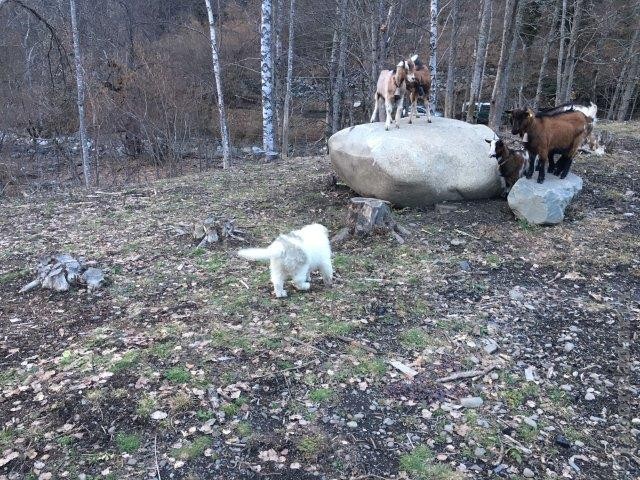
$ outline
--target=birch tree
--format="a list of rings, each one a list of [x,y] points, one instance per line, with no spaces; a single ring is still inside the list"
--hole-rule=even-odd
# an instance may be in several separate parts
[[[480,27],[478,33],[478,38],[475,53],[473,72],[470,87],[469,100],[466,119],[467,122],[471,122],[473,118],[475,108],[475,104],[480,94],[480,90],[481,77],[483,73],[483,62],[486,62],[486,56],[489,37],[491,10],[491,0],[484,0],[481,15]]]
[[[88,139],[85,115],[85,84],[82,57],[75,0],[70,0],[70,11],[74,51],[74,56],[76,72],[77,94],[77,105],[79,121],[80,137],[82,153],[82,159],[85,187],[89,189],[92,179],[92,175],[88,144]]]
[[[497,131],[501,124],[502,114],[508,86],[508,80],[512,58],[512,45],[515,40],[516,14],[521,0],[507,0],[504,13],[502,43],[501,42],[500,56],[491,101],[491,105],[489,117],[489,127]]]
[[[281,151],[284,157],[287,158],[289,149],[289,124],[290,108],[293,68],[294,38],[295,1],[296,0],[290,0],[289,19],[288,49],[287,58],[287,65],[286,82],[283,114],[282,135],[282,140]]]
[[[455,109],[454,102],[455,70],[455,61],[457,52],[458,38],[459,3],[459,0],[452,0],[451,15],[452,20],[450,42],[448,60],[447,74],[445,94],[445,103],[444,116],[448,118],[453,118]]]
[[[432,82],[430,96],[430,104],[433,111],[435,114],[438,87],[437,68],[437,28],[438,6],[438,0],[430,0],[430,51],[429,68]]]
[[[217,94],[220,131],[223,153],[223,169],[229,168],[230,154],[230,141],[223,93],[221,69],[219,57],[219,49],[217,40],[214,15],[210,0],[205,0],[209,23],[211,49],[212,55],[212,64]]]
[[[640,76],[640,49],[636,48],[640,30],[640,14],[636,19],[636,25],[629,49],[629,57],[630,61],[627,75],[625,75],[620,83],[624,85],[622,89],[622,96],[616,117],[618,121],[622,121],[627,120],[627,116],[628,112],[634,92],[640,81],[639,74]]]
[[[553,17],[551,24],[545,43],[543,51],[543,56],[540,67],[539,72],[535,97],[534,99],[533,106],[534,110],[537,110],[539,106],[542,92],[542,87],[548,62],[551,45],[553,44],[556,31],[556,26],[560,10],[560,1],[555,0],[555,5]]]
[[[277,158],[275,138],[273,102],[274,87],[273,84],[273,62],[272,39],[272,0],[262,0],[261,12],[262,16],[261,21],[261,80],[262,102],[263,126],[263,147],[267,161]]]

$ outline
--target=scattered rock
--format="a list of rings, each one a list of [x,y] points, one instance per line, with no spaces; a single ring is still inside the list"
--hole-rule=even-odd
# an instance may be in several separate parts
[[[435,212],[439,214],[447,214],[454,213],[458,208],[456,205],[444,203],[440,203],[435,205]]]
[[[574,343],[568,342],[566,344],[565,342],[564,349],[566,353],[571,352],[575,347]]]
[[[462,398],[460,402],[463,407],[468,408],[478,408],[483,405],[483,399],[480,397],[464,397],[466,398]]]
[[[511,189],[508,196],[508,203],[517,218],[525,220],[532,224],[559,224],[564,218],[564,213],[566,208],[573,199],[582,189],[583,180],[571,172],[565,179],[561,179],[551,174],[547,175],[543,184],[536,183],[537,173],[532,179],[520,178]]]
[[[532,427],[537,429],[537,422],[531,418],[529,417],[524,417],[523,422],[524,420],[524,423]]]
[[[589,392],[584,396],[585,400],[590,401],[596,400],[595,399],[595,395],[593,393]]]
[[[162,420],[166,418],[167,418],[168,414],[162,411],[156,411],[151,414],[151,418],[154,420]]]
[[[348,421],[346,425],[350,428],[356,428],[358,425],[359,424],[355,421]]]
[[[492,339],[488,338],[483,340],[484,346],[483,348],[487,354],[492,354],[498,350],[498,345],[496,341]]]
[[[434,118],[432,124],[420,123],[408,125],[408,119],[401,120],[399,129],[384,131],[383,123],[372,123],[359,125],[339,131],[329,139],[329,152],[332,164],[338,175],[343,181],[362,196],[380,198],[402,206],[425,206],[440,202],[490,198],[500,194],[501,185],[496,162],[489,157],[489,147],[484,138],[493,138],[494,132],[482,125],[473,125],[453,119]]]
[[[524,295],[519,288],[520,287],[515,287],[509,291],[509,295],[511,299],[511,300],[518,301],[523,301],[524,299]]]
[[[484,448],[480,447],[476,447],[474,451],[474,455],[479,458],[484,456],[486,452],[486,451]]]
[[[469,262],[465,260],[464,261],[460,261],[459,264],[460,269],[464,271],[470,271],[471,269],[471,267],[470,262]]]
[[[527,478],[532,478],[535,476],[534,472],[530,469],[529,468],[525,468],[523,471],[523,476]]]

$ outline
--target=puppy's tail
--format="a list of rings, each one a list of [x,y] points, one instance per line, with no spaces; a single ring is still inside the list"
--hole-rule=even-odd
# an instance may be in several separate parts
[[[273,244],[266,248],[253,248],[243,249],[238,251],[238,255],[249,260],[253,260],[262,261],[269,260],[280,257],[284,253],[283,247],[277,243]]]

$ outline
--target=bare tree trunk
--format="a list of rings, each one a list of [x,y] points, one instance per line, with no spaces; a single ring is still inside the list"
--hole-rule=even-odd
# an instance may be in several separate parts
[[[567,50],[567,59],[565,60],[562,84],[562,101],[565,102],[569,100],[571,96],[574,78],[575,67],[577,62],[576,55],[577,43],[582,13],[583,0],[576,0],[574,7],[574,11],[572,21],[572,25],[569,43]]]
[[[282,143],[281,150],[284,157],[288,159],[289,151],[289,123],[290,111],[291,93],[292,81],[293,63],[294,39],[295,0],[290,0],[289,21],[288,49],[287,60],[287,66],[286,83],[283,115],[282,138]]]
[[[338,57],[337,74],[333,94],[333,106],[332,125],[331,129],[333,134],[340,129],[342,108],[341,107],[344,90],[345,70],[347,47],[347,32],[348,0],[340,0],[338,7],[340,24],[339,29],[339,44]]]
[[[84,72],[82,64],[82,54],[79,35],[76,7],[75,0],[70,0],[70,13],[71,17],[74,51],[74,56],[76,71],[77,95],[77,104],[79,120],[80,136],[82,151],[82,160],[85,183],[85,187],[89,188],[91,184],[92,176],[90,159],[89,155],[88,140],[85,115],[85,87]]]
[[[452,18],[451,33],[448,60],[447,74],[445,96],[444,116],[448,118],[453,118],[455,112],[454,101],[455,62],[457,51],[457,47],[459,11],[459,0],[452,0],[451,14]]]
[[[430,51],[429,68],[432,82],[431,86],[430,101],[431,108],[434,114],[436,110],[436,105],[438,88],[437,65],[437,28],[438,6],[438,0],[430,0]]]
[[[640,51],[637,51],[636,46],[640,29],[640,25],[636,25],[629,49],[630,68],[628,70],[629,74],[622,77],[620,83],[624,85],[621,89],[621,93],[622,95],[616,117],[618,121],[623,121],[627,119],[627,113],[629,109],[634,90],[638,83],[638,75],[640,72]]]
[[[261,43],[261,80],[263,119],[263,147],[267,160],[275,159],[278,155],[276,150],[274,125],[273,98],[274,93],[273,78],[272,34],[272,0],[262,0]]]
[[[488,45],[490,41],[491,37],[493,18],[493,9],[490,3],[489,18],[489,23],[487,37],[487,48],[485,48],[485,54],[482,65],[482,73],[481,73],[477,91],[477,98],[480,99],[482,93],[484,82],[487,62],[489,50]]]
[[[483,72],[483,62],[486,58],[487,47],[489,38],[491,0],[484,0],[481,15],[481,21],[478,36],[474,66],[470,88],[469,100],[466,118],[466,122],[472,122],[475,108],[475,104],[479,95],[480,78]]]
[[[554,40],[556,27],[560,10],[560,1],[555,0],[556,5],[554,9],[553,19],[548,33],[543,52],[543,58],[540,67],[535,98],[533,104],[534,111],[539,108],[542,91],[543,82],[545,77],[545,71],[548,63],[550,48]]]
[[[325,123],[325,135],[327,138],[331,136],[332,132],[333,118],[334,113],[333,110],[333,93],[335,88],[335,84],[337,76],[337,73],[339,42],[338,32],[336,28],[333,33],[332,46],[329,68],[329,85],[327,99],[327,107]]]
[[[494,130],[498,130],[501,124],[503,105],[507,93],[510,62],[513,58],[511,54],[512,46],[515,40],[515,32],[516,22],[513,17],[519,7],[520,0],[507,0],[505,7],[503,26],[503,31],[500,55],[491,101],[491,106],[489,118],[489,127]]]
[[[214,77],[216,85],[221,140],[223,152],[223,168],[226,169],[230,167],[230,141],[223,93],[221,69],[219,57],[217,37],[216,35],[215,20],[210,0],[205,0],[209,23],[211,49],[212,55],[212,62]]]
[[[556,84],[555,106],[562,104],[562,96],[563,66],[566,35],[566,28],[565,26],[567,14],[567,0],[562,0],[562,13],[560,25],[559,50],[557,63]]]

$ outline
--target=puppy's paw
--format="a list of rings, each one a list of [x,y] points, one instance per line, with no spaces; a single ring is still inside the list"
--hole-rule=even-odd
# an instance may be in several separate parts
[[[293,285],[299,290],[309,290],[311,285],[310,286],[310,282],[300,282],[302,283],[297,283]]]
[[[287,292],[284,290],[280,290],[282,291],[275,291],[275,296],[278,298],[283,298],[287,297]]]

